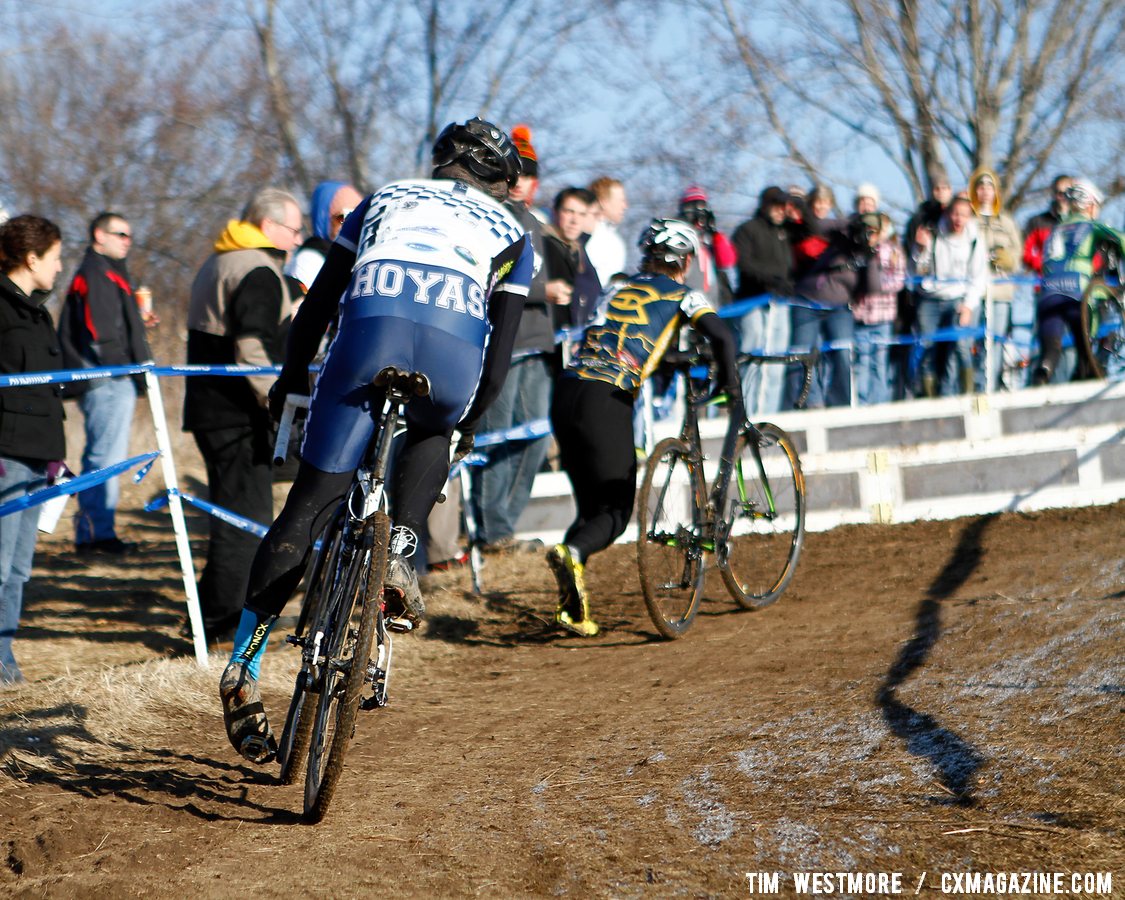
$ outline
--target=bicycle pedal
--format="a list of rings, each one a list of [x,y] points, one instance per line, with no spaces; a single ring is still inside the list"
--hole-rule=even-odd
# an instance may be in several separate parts
[[[388,702],[385,692],[377,692],[370,697],[361,700],[360,709],[367,711],[385,707]]]
[[[407,633],[413,631],[413,625],[408,619],[400,618],[389,618],[385,622],[387,630],[397,633]]]

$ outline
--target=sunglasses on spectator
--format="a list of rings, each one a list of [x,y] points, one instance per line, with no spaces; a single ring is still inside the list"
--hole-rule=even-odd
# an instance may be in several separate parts
[[[131,233],[118,231],[107,231],[106,233],[113,236],[120,238],[124,240],[132,240],[133,236]]]
[[[351,209],[346,209],[332,216],[333,221],[341,225],[346,219],[348,215],[350,215],[353,210]]]

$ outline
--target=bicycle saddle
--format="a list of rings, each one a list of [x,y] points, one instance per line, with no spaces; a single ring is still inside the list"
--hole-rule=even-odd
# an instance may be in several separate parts
[[[379,371],[375,376],[372,382],[374,386],[405,396],[427,396],[430,392],[430,383],[428,378],[425,374],[418,372],[407,372],[392,366],[388,366]]]

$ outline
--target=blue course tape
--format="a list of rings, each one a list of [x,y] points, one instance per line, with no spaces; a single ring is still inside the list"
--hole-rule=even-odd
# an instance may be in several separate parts
[[[79,382],[111,377],[141,374],[151,372],[158,376],[210,375],[221,376],[276,375],[281,371],[279,366],[201,365],[158,366],[147,364],[131,366],[118,366],[48,372],[29,373],[14,375],[0,375],[0,387]]]
[[[156,458],[160,455],[158,451],[139,455],[107,467],[83,474],[67,481],[34,491],[0,505],[0,517],[41,504],[57,496],[78,493],[103,482],[139,464],[148,463],[133,478],[138,482],[147,474]]]
[[[190,505],[206,512],[234,527],[262,538],[267,534],[268,527],[187,493],[175,489],[171,489],[155,498],[144,506],[145,511],[152,512],[165,508],[169,502],[169,495],[174,494]]]

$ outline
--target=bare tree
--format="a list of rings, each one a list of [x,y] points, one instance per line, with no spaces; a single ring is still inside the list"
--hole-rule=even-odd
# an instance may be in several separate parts
[[[877,152],[897,168],[917,198],[923,195],[935,176],[948,167],[964,172],[982,165],[994,167],[1007,182],[1009,202],[1015,207],[1040,186],[1061,154],[1083,157],[1082,145],[1104,125],[1098,101],[1122,90],[1119,39],[1125,25],[1125,6],[1117,0],[954,0],[939,4],[904,0],[785,0],[784,4],[752,4],[744,0],[698,0],[725,65],[742,74],[736,92],[766,120],[794,165],[814,177],[828,168],[823,157],[810,151],[831,126],[841,144]],[[1082,159],[1108,183],[1121,176],[1119,153]]]
[[[76,265],[91,217],[102,208],[119,211],[131,221],[137,239],[128,261],[133,276],[152,285],[163,325],[152,336],[162,360],[182,359],[180,336],[188,286],[225,220],[238,212],[253,187],[275,179],[280,155],[232,120],[231,109],[252,116],[259,103],[257,85],[227,76],[253,70],[237,47],[212,40],[193,42],[146,33],[124,37],[88,27],[57,26],[36,36],[34,66],[20,53],[0,57],[0,108],[4,109],[5,127],[0,132],[0,192],[17,211],[35,210],[57,221],[64,231],[68,266]]]

